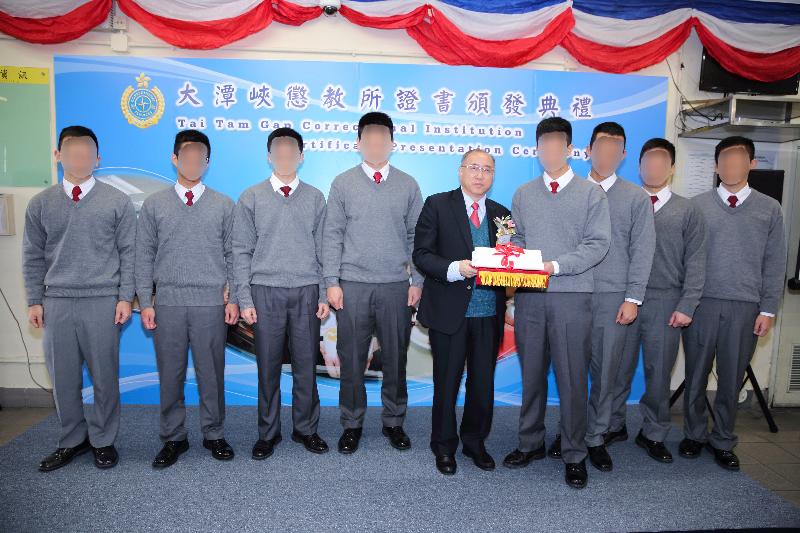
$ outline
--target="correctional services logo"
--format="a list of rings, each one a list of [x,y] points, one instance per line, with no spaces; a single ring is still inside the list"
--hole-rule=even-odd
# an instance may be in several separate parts
[[[164,111],[165,105],[164,97],[160,90],[156,87],[149,88],[149,84],[150,78],[143,73],[135,78],[137,82],[137,87],[135,90],[132,86],[128,86],[121,96],[121,110],[129,123],[139,128],[146,128],[156,124],[162,116]]]

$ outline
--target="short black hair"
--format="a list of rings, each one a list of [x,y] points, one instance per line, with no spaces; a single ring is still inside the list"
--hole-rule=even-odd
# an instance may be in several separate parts
[[[79,137],[90,137],[94,142],[99,154],[99,144],[95,133],[87,127],[79,125],[71,125],[73,126],[68,126],[62,129],[59,135],[57,147],[60,152],[64,140],[68,138]]]
[[[749,138],[741,136],[730,136],[725,138],[718,143],[715,148],[715,163],[718,163],[720,153],[725,149],[736,146],[743,146],[747,151],[751,161],[755,159],[755,149],[754,142]]]
[[[268,137],[267,144],[268,153],[270,152],[273,141],[278,138],[286,137],[290,137],[296,140],[300,151],[302,154],[304,147],[303,139],[300,133],[293,129],[288,127],[281,127],[272,131]]]
[[[560,117],[548,117],[539,122],[536,129],[536,139],[537,143],[542,135],[549,133],[561,132],[566,134],[567,145],[572,145],[572,127],[569,121]]]
[[[361,139],[362,133],[365,127],[371,125],[379,125],[387,127],[390,133],[390,137],[393,141],[394,128],[392,119],[388,114],[381,112],[370,112],[365,114],[359,119],[358,128],[358,139]]]
[[[676,150],[674,144],[663,138],[651,138],[644,143],[641,149],[639,159],[640,163],[646,152],[656,149],[661,149],[665,150],[669,153],[672,165],[674,166],[676,157]]]
[[[201,143],[205,145],[207,149],[207,158],[210,159],[211,150],[209,138],[203,133],[197,130],[192,129],[189,129],[178,132],[176,135],[174,145],[173,152],[177,157],[181,148],[184,143],[195,142]]]
[[[611,121],[603,122],[595,126],[592,132],[590,140],[590,148],[596,140],[598,134],[603,133],[605,134],[623,138],[623,149],[626,144],[626,136],[624,128],[619,123]]]

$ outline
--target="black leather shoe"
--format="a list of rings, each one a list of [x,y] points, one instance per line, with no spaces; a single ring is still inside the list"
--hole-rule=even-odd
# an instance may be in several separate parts
[[[212,440],[204,439],[203,442],[203,446],[207,449],[211,450],[213,457],[218,460],[232,460],[234,457],[234,451],[224,438]]]
[[[436,455],[436,466],[440,473],[447,475],[455,475],[457,468],[457,464],[454,455]]]
[[[307,451],[317,454],[323,454],[329,451],[327,443],[316,433],[309,435],[302,435],[293,431],[292,436],[292,441],[303,444]]]
[[[270,440],[259,439],[252,448],[252,458],[256,460],[262,460],[271,456],[274,452],[274,448],[283,438],[279,435]]]
[[[547,451],[547,455],[552,458],[556,459],[560,459],[562,457],[561,450],[561,435],[557,434],[555,439]]]
[[[114,445],[97,448],[93,448],[95,465],[101,469],[106,469],[111,468],[117,465],[119,460],[119,457]]]
[[[613,462],[604,444],[599,446],[587,447],[588,456],[592,465],[596,468],[601,471],[607,472],[613,470]]]
[[[486,471],[490,471],[494,470],[496,466],[494,460],[482,444],[478,450],[472,450],[466,447],[462,447],[462,453],[467,457],[471,458],[476,466],[481,469]]]
[[[636,444],[646,450],[649,456],[657,461],[664,463],[673,463],[673,456],[665,446],[663,442],[655,441],[647,439],[640,430],[635,440]]]
[[[404,431],[402,426],[398,426],[388,427],[384,426],[382,430],[383,435],[388,438],[392,447],[399,450],[406,450],[410,449],[411,445],[410,439]]]
[[[626,441],[629,437],[626,426],[624,424],[621,429],[617,431],[610,431],[604,435],[604,442],[606,446],[608,446],[613,443]]]
[[[189,447],[188,439],[184,439],[179,441],[166,441],[161,450],[157,455],[152,464],[153,468],[165,468],[171,466],[176,463],[180,455],[187,451]]]
[[[344,430],[344,431],[338,442],[338,451],[343,454],[353,454],[358,448],[360,439],[362,435],[362,428],[349,428]]]
[[[588,480],[588,476],[585,464],[585,459],[578,463],[565,463],[565,480],[568,485],[573,488],[580,489],[584,488],[587,484]]]
[[[523,452],[518,449],[516,449],[507,455],[503,461],[503,465],[512,469],[521,468],[527,466],[531,461],[544,459],[547,454],[543,445],[536,450],[529,452]]]
[[[50,454],[41,461],[39,465],[39,470],[43,472],[52,471],[67,465],[76,457],[89,451],[91,447],[88,439],[74,447],[64,448],[59,448],[54,452]]]
[[[679,446],[679,456],[690,459],[694,459],[700,456],[702,451],[703,443],[688,438],[684,438],[681,442]]]
[[[740,466],[739,459],[733,451],[724,450],[715,448],[708,442],[705,447],[714,454],[715,462],[721,467],[730,471],[740,471]]]

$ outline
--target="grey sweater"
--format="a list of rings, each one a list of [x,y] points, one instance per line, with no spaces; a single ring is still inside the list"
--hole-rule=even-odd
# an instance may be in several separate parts
[[[639,187],[618,177],[607,193],[611,223],[611,241],[609,252],[594,270],[595,291],[603,293],[616,292],[625,292],[625,297],[643,302],[652,265],[656,239],[653,218],[653,208],[648,194]],[[589,184],[595,184],[590,177]]]
[[[703,297],[708,297],[759,303],[760,312],[777,313],[784,286],[787,256],[782,213],[780,203],[754,189],[742,204],[733,209],[724,203],[715,189],[692,198],[707,221],[707,267]]]
[[[524,248],[541,250],[543,261],[557,261],[559,265],[559,274],[550,278],[548,292],[594,292],[593,268],[605,257],[609,249],[611,237],[611,226],[607,196],[601,187],[592,184],[576,175],[558,194],[552,194],[541,176],[520,186],[514,194],[512,202],[512,217],[516,225],[517,234],[512,239],[513,243]]]
[[[681,294],[676,310],[692,318],[702,293],[706,274],[706,226],[704,217],[695,204],[686,198],[672,193],[668,201],[655,213],[656,247],[653,265],[648,283],[648,289],[663,290],[680,290]]]
[[[23,241],[23,274],[26,288],[28,305],[41,304],[43,297],[74,297],[115,296],[122,301],[132,301],[134,296],[134,269],[136,217],[132,202],[127,195],[108,184],[98,181],[78,203],[74,202],[65,194],[62,184],[53,185],[34,196],[29,203],[26,211]]]
[[[245,190],[240,197],[236,207],[233,238],[235,277],[240,306],[244,308],[254,307],[251,291],[251,284],[275,287],[293,288],[317,284],[320,288],[319,302],[324,302],[326,298],[322,283],[321,251],[322,243],[322,227],[325,211],[325,199],[320,191],[302,180],[295,191],[287,197],[273,189],[268,179]]]
[[[422,287],[423,277],[416,269],[412,261],[415,228],[422,206],[421,190],[414,178],[391,165],[386,181],[376,184],[358,165],[336,177],[331,186],[325,220],[323,248],[323,276],[327,287],[339,286],[339,280],[373,283],[384,283],[408,280],[410,275],[412,285]]]
[[[172,187],[157,192],[145,199],[138,218],[136,245],[136,287],[141,309],[152,307],[153,283],[156,287],[156,299],[159,305],[190,306],[209,306],[222,305],[224,289],[227,283],[230,289],[229,303],[237,303],[233,280],[233,260],[231,244],[234,204],[230,198],[206,186],[204,192],[192,206],[187,206]]]

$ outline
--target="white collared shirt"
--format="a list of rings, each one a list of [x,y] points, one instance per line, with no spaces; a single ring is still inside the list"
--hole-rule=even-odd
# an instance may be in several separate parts
[[[746,199],[751,193],[751,189],[749,185],[746,185],[735,194],[729,191],[725,188],[723,184],[720,184],[717,188],[718,194],[725,204],[729,205],[728,197],[733,196],[737,196],[737,202],[736,207],[739,207]]]
[[[370,180],[374,181],[374,175],[376,170],[363,161],[361,165],[363,170],[367,176]],[[390,164],[387,162],[385,166],[384,166],[376,171],[381,173],[381,184],[388,178]]]
[[[613,173],[601,181],[597,181],[590,175],[587,179],[594,183],[598,185],[606,192],[614,185],[618,178],[617,173]],[[632,303],[638,306],[642,306],[642,301],[631,298],[625,298],[625,301]],[[554,264],[554,271],[557,273],[555,266],[556,261]]]
[[[672,195],[671,190],[669,186],[665,186],[665,187],[658,191],[655,195],[657,197],[657,201],[653,205],[654,213],[659,211],[666,203],[670,199]],[[647,189],[643,189],[648,193],[649,196],[654,196]]]
[[[590,175],[587,179],[591,180],[592,182],[601,186],[606,193],[614,184],[618,178],[616,173],[612,173],[612,174],[601,181],[597,181]],[[562,189],[560,185],[559,190]]]
[[[84,198],[96,183],[96,179],[92,176],[79,186],[82,192],[79,195],[79,200]],[[65,192],[70,199],[72,199],[72,190],[76,185],[64,178],[62,181],[62,185]]]
[[[447,281],[452,282],[466,279],[461,274],[459,270],[459,265],[460,261],[452,261],[448,267],[447,276]],[[478,217],[481,224],[486,214],[486,195],[477,200],[478,206]],[[472,204],[476,202],[462,189],[461,190],[464,200],[468,218],[472,214],[473,210]]]
[[[190,190],[193,194],[192,202],[194,203],[198,201],[200,197],[203,193],[206,187],[201,181],[194,186],[190,189],[185,187],[176,181],[175,186],[175,190],[181,200],[184,204],[188,204],[188,199],[185,194]]]
[[[295,176],[295,179],[291,182],[287,184],[283,182],[273,173],[269,179],[270,184],[271,184],[274,191],[282,195],[285,194],[280,189],[285,186],[289,186],[290,188],[289,195],[293,194],[297,188],[300,181],[298,176]]]
[[[574,177],[574,173],[570,166],[568,169],[563,175],[556,179],[552,178],[547,172],[543,172],[543,181],[548,191],[552,193],[552,189],[550,183],[556,181],[559,185],[557,192],[562,191]]]
[[[556,179],[552,178],[545,170],[543,173],[543,181],[548,191],[552,193],[551,183],[556,182],[560,185],[557,189],[557,193],[563,190],[573,178],[575,175],[570,166],[568,169],[563,175]],[[557,261],[551,261],[554,270],[553,275],[558,275],[559,271],[559,265]]]
[[[736,193],[732,193],[725,188],[723,184],[720,184],[717,188],[717,193],[726,205],[729,205],[728,197],[733,196],[737,196],[737,201],[736,208],[740,207],[752,191],[750,185],[746,185]],[[761,315],[774,318],[776,314],[765,312],[760,312]]]

